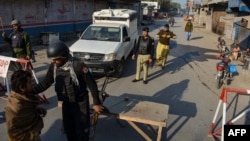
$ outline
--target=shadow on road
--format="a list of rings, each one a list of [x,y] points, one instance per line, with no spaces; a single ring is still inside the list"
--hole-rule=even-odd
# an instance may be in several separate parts
[[[59,119],[55,120],[55,121],[46,132],[41,135],[41,139],[44,140],[48,139],[52,141],[55,140],[66,141],[66,136],[63,132],[62,127],[62,120],[60,119]]]
[[[118,97],[112,96],[108,97],[104,104],[108,109],[113,109],[113,111],[119,111],[121,107],[119,107],[119,104],[121,100],[125,100],[144,101],[149,101],[169,105],[169,114],[177,115],[178,117],[174,122],[168,123],[167,128],[163,130],[163,139],[171,140],[184,125],[188,122],[190,118],[192,118],[196,116],[197,112],[196,104],[191,102],[181,100],[184,92],[188,86],[189,80],[183,80],[179,82],[171,85],[155,93],[152,97],[125,93]],[[104,129],[109,128],[110,125],[103,123],[102,124],[104,125],[99,127],[99,132],[104,132],[99,134],[101,134],[101,135],[105,134],[109,134],[108,132],[111,132]],[[135,104],[131,105],[129,105],[130,109],[126,109],[126,110],[122,112],[125,112],[129,110],[135,106]],[[174,127],[174,132],[170,133],[169,132],[167,136],[168,129],[169,130]],[[144,127],[144,131],[145,129],[147,133],[148,131],[149,133],[148,128]],[[130,137],[126,138],[129,139]]]
[[[200,37],[193,37],[189,40],[194,40],[201,39],[204,37],[202,36],[198,36]]]

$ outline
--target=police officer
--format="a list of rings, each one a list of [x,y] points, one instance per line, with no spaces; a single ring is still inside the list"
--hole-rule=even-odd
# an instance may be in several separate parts
[[[176,36],[173,32],[169,30],[169,24],[165,24],[163,29],[158,32],[156,36],[159,38],[158,45],[157,43],[156,56],[156,64],[161,66],[162,69],[164,69],[167,59],[168,55],[170,51],[170,45],[169,47],[170,41],[171,38],[175,39],[176,37]]]
[[[149,36],[149,29],[148,27],[144,27],[143,30],[143,35],[138,37],[136,45],[133,51],[132,59],[134,60],[137,52],[138,51],[137,63],[136,72],[136,76],[134,80],[132,80],[132,82],[136,82],[140,80],[141,69],[143,68],[144,73],[143,78],[143,83],[146,84],[147,84],[148,68],[148,64],[153,62],[152,61],[154,52],[154,40],[153,38]]]
[[[87,86],[91,92],[93,99],[93,109],[98,113],[102,112],[103,107],[99,98],[99,93],[97,85],[95,81],[92,77],[87,67],[80,59],[74,58],[70,55],[68,48],[63,42],[59,41],[47,47],[47,54],[48,58],[52,58],[52,62],[50,65],[46,75],[44,79],[40,83],[33,87],[33,93],[37,94],[44,91],[48,88],[55,82],[55,89],[57,96],[58,100],[63,102],[62,105],[62,111],[64,130],[67,136],[68,141],[89,141],[90,118],[89,103],[89,99]]]
[[[5,41],[9,43],[12,50],[12,57],[16,58],[20,58],[29,60],[31,55],[31,49],[30,38],[28,34],[24,30],[21,26],[21,22],[20,21],[15,19],[11,23],[12,29],[13,27],[13,31],[8,38],[5,32],[2,33],[2,37]]]

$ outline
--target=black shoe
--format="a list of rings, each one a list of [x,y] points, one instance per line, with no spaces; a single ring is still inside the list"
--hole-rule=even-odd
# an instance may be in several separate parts
[[[161,69],[164,70],[165,66],[161,66]]]
[[[132,81],[132,82],[136,82],[140,80],[135,79],[133,80]]]
[[[144,82],[143,80],[143,84],[147,84],[148,83],[146,79]]]

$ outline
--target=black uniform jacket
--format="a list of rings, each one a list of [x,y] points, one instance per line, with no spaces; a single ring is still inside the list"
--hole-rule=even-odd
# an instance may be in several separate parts
[[[87,87],[90,90],[93,98],[93,103],[94,105],[101,104],[99,97],[99,93],[97,85],[95,81],[89,71],[86,65],[78,60],[73,63],[75,67],[74,68],[75,73],[76,73],[78,81],[79,81],[79,86],[76,86],[73,82],[71,77],[70,76],[70,72],[61,70],[60,71],[56,70],[56,75],[54,78],[54,65],[52,62],[50,65],[46,75],[44,79],[32,88],[33,93],[36,94],[40,93],[46,90],[47,89],[55,82],[55,90],[57,94],[59,100],[71,102],[81,102],[88,93]]]

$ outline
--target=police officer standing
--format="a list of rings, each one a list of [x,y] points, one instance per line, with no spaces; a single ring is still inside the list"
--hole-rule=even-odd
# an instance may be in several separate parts
[[[15,19],[11,23],[12,29],[13,27],[13,31],[8,38],[5,32],[2,33],[2,37],[5,41],[9,43],[12,50],[12,57],[16,58],[20,58],[29,60],[31,55],[31,48],[30,39],[29,35],[25,32],[23,28],[21,28],[21,23],[20,21]]]
[[[173,32],[169,30],[169,24],[165,24],[163,29],[158,32],[156,36],[160,39],[159,40],[157,45],[156,54],[156,64],[161,66],[162,69],[164,69],[167,59],[168,55],[170,51],[170,40],[171,38],[175,39],[176,37],[176,36]]]
[[[154,40],[153,38],[149,36],[149,29],[148,27],[144,27],[143,30],[143,35],[138,37],[136,45],[133,51],[132,59],[134,60],[137,52],[138,51],[137,63],[136,72],[136,76],[134,80],[132,80],[132,82],[136,82],[140,80],[140,76],[142,68],[143,68],[144,73],[143,78],[143,83],[146,84],[147,84],[148,68],[148,64],[153,62],[152,61],[154,52]]]
[[[60,41],[48,46],[47,50],[47,54],[48,58],[52,58],[52,62],[50,65],[46,75],[44,79],[38,84],[32,88],[32,93],[36,94],[40,93],[48,88],[55,82],[55,90],[59,101],[62,101],[62,111],[64,130],[67,136],[68,141],[89,141],[90,121],[89,99],[87,87],[90,90],[93,98],[93,108],[98,114],[104,109],[99,98],[99,93],[97,85],[95,81],[92,77],[87,67],[80,59],[72,57],[69,52],[69,48],[62,42]]]

